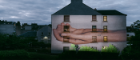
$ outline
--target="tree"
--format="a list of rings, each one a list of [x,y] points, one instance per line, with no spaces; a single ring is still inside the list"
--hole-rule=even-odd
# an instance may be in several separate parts
[[[47,25],[52,28],[52,24]]]

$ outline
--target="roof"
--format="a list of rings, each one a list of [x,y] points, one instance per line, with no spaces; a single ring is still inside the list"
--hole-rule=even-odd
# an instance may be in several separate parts
[[[97,10],[93,9],[85,4],[81,2],[83,1],[81,0],[71,0],[71,3],[63,8],[59,10],[53,14],[51,15],[127,15],[125,14],[124,14],[116,10]]]
[[[116,10],[97,10],[97,12],[101,13],[103,15],[127,15],[125,14],[124,14]]]
[[[102,15],[88,6],[81,2],[82,3],[72,3],[74,2],[71,3],[58,11],[55,13],[51,15]]]
[[[49,26],[45,25],[46,26],[42,26],[40,27],[42,28],[38,29],[38,31],[42,29],[46,27],[49,28],[51,28]]]
[[[20,35],[18,36],[29,37],[36,37],[37,32],[35,31],[29,31]]]

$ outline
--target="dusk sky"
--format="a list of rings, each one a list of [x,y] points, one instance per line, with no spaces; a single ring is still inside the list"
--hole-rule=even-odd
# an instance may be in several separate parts
[[[22,23],[28,23],[30,25],[32,23],[37,23],[39,25],[46,25],[51,24],[51,14],[55,13],[56,12],[69,4],[70,4],[71,0],[0,0],[0,20],[14,21],[15,22],[20,21],[22,25]],[[140,20],[140,8],[139,6],[140,0],[83,0],[83,3],[94,9],[95,7],[98,10],[114,10],[114,9],[119,11],[125,14],[127,14],[127,26],[129,26],[135,22],[136,20]]]

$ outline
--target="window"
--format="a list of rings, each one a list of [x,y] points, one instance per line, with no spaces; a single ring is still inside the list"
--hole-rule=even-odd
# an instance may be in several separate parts
[[[64,22],[69,22],[69,15],[64,15]]]
[[[129,34],[126,35],[129,36]]]
[[[105,49],[108,47],[106,46],[101,47],[104,49]]]
[[[64,32],[69,32],[69,26],[64,26]]]
[[[94,24],[92,27],[92,32],[96,32],[96,26]]]
[[[92,15],[92,21],[96,21],[96,15]]]
[[[103,16],[103,21],[106,22],[107,22],[107,16]]]
[[[106,32],[107,32],[107,26],[103,26],[103,31]]]
[[[107,36],[104,36],[103,39],[104,42],[107,42]]]
[[[63,51],[69,51],[69,47],[65,46],[64,48],[63,46]]]
[[[69,43],[69,36],[63,36],[63,42],[68,43]]]
[[[92,48],[97,50],[97,47],[90,47]]]
[[[97,42],[97,37],[96,36],[92,36],[92,42]]]

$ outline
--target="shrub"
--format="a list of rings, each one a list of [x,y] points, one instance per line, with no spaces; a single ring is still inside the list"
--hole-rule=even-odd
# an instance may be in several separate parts
[[[71,44],[70,50],[75,51],[76,51],[76,48],[74,44]]]
[[[80,47],[79,51],[92,51],[97,52],[99,51],[95,49],[87,46],[84,46]]]
[[[4,51],[0,51],[0,59],[28,59],[30,57],[28,53],[29,52],[27,52],[24,50],[6,50]]]
[[[109,43],[109,47],[106,46],[102,48],[101,52],[105,52],[114,53],[119,53],[119,50],[114,46],[110,44]]]

